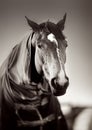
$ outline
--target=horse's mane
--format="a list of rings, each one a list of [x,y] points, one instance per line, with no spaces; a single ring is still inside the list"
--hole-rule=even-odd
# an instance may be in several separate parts
[[[39,83],[40,81],[40,85],[43,84],[42,75],[41,76],[37,73],[34,63],[35,48],[31,45],[31,41],[32,33],[34,32],[29,33],[31,34],[26,35],[26,36],[21,43],[17,44],[12,50],[8,57],[3,64],[3,65],[0,70],[2,72],[0,78],[1,76],[0,81],[0,95],[2,90],[3,90],[3,94],[6,100],[12,105],[15,103],[13,102],[24,102],[24,100],[27,104],[27,101],[35,100],[36,99],[37,101],[38,97],[37,99],[36,95],[34,100],[34,94],[35,95],[34,91],[37,91],[37,86]],[[34,85],[27,83],[17,84],[12,76],[10,72],[12,68],[16,63],[18,59],[21,49],[24,49],[23,51],[27,50],[28,52],[28,59],[27,59],[29,63],[29,66],[27,62],[26,64],[27,64],[26,68],[30,70],[29,71],[30,81],[37,83]],[[30,42],[30,47],[29,49],[28,44]],[[16,69],[15,71],[17,71]],[[22,47],[23,45],[23,48]]]

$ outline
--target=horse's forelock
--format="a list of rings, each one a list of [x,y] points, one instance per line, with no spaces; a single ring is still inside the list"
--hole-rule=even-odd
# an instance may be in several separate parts
[[[61,28],[58,28],[57,24],[56,24],[52,22],[48,21],[40,24],[40,29],[43,30],[46,28],[48,29],[48,32],[46,33],[51,33],[55,35],[56,37],[61,39],[65,39],[65,37],[63,33],[60,29]]]

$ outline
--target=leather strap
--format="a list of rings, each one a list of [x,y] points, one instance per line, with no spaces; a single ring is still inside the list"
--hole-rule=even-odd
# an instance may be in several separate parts
[[[48,101],[47,97],[44,97],[41,101],[40,105],[38,101],[38,103],[36,102],[37,103],[24,104],[19,103],[15,103],[15,110],[19,110],[20,109],[25,110],[29,110],[29,111],[33,109],[34,108],[38,107],[39,105],[42,106],[46,105],[48,102]]]
[[[19,120],[18,122],[18,126],[21,127],[33,127],[42,126],[54,120],[55,120],[55,115],[54,114],[50,114],[50,115],[41,120],[31,121],[25,121]]]
[[[40,126],[41,127],[46,124],[50,122],[51,122],[56,119],[60,120],[62,117],[61,115],[57,117],[56,116],[55,114],[51,114],[47,116],[44,118],[42,116],[38,109],[37,110],[36,106],[32,105],[16,104],[15,106],[16,110],[15,108],[16,112],[17,117],[18,115],[18,119],[17,123],[18,127],[35,127]],[[31,121],[23,120],[20,116],[18,110],[20,110],[20,109],[28,111],[30,111],[34,110],[37,114],[39,118],[39,120]]]

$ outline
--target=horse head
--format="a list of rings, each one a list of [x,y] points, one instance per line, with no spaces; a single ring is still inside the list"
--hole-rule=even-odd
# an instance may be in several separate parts
[[[26,17],[27,21],[29,25],[32,29],[34,33],[32,39],[32,45],[35,49],[35,67],[37,71],[38,75],[43,74],[43,75],[48,82],[50,87],[51,92],[55,95],[57,96],[65,94],[67,88],[69,84],[69,80],[67,76],[65,71],[66,53],[67,42],[64,35],[63,34],[64,27],[66,18],[66,14],[65,14],[62,20],[61,20],[56,24],[49,21],[48,21],[44,23],[38,24],[33,21],[32,21]]]

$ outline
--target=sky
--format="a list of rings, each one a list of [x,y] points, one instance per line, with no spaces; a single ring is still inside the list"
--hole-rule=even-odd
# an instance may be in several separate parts
[[[18,43],[22,40],[25,35],[30,29],[27,24],[25,17],[26,16],[35,21],[36,22],[41,23],[48,20],[52,21],[56,23],[61,19],[65,13],[66,11],[67,15],[67,16],[64,33],[67,38],[68,42],[68,46],[66,54],[67,54],[66,71],[67,75],[68,75],[70,80],[70,84],[67,90],[67,93],[63,96],[59,97],[60,102],[66,102],[74,104],[83,105],[92,105],[92,100],[91,102],[92,96],[92,6],[91,8],[92,3],[91,0],[10,0],[4,1],[6,0],[0,0],[0,65],[1,65],[8,55],[14,45]]]

